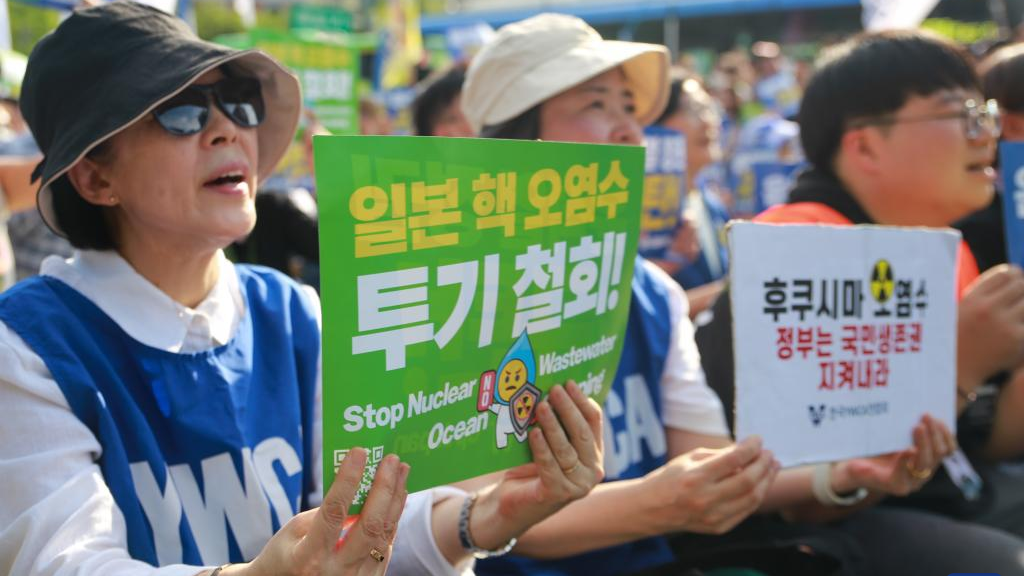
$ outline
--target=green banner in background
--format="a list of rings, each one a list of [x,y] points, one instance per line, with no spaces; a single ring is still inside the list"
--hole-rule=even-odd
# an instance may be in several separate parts
[[[318,121],[334,134],[358,134],[358,96],[355,85],[359,78],[360,46],[346,35],[308,30],[297,30],[289,32],[255,29],[243,34],[225,36],[217,38],[217,42],[240,49],[257,48],[268,53],[290,69],[298,76],[301,84],[305,106],[312,111]]]
[[[526,434],[538,402],[550,387],[572,378],[601,403],[614,378],[628,314],[644,183],[644,150],[638,147],[493,140],[403,137],[317,137],[314,141],[320,218],[323,319],[323,421],[325,486],[330,486],[337,466],[349,447],[368,447],[373,464],[392,451],[412,466],[408,490],[417,491],[529,462]],[[361,501],[374,471],[369,470],[357,503]]]
[[[309,29],[336,32],[350,32],[352,28],[352,14],[344,9],[330,6],[295,3],[291,5],[290,10],[289,27],[294,30]]]

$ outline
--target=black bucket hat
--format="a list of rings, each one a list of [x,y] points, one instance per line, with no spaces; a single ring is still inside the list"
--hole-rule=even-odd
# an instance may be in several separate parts
[[[293,139],[303,103],[297,78],[268,55],[258,50],[240,51],[200,40],[183,21],[159,10],[127,0],[120,0],[75,12],[52,33],[40,40],[30,55],[22,87],[20,108],[44,156],[32,177],[43,180],[37,198],[38,210],[51,229],[63,236],[54,213],[52,185],[98,144],[138,121],[207,72],[229,63],[236,73],[259,79],[267,111],[266,118],[257,128],[259,151],[257,174],[262,179],[269,175]]]

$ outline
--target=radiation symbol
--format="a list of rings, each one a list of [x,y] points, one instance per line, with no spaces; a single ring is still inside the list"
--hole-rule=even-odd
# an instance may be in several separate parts
[[[517,433],[522,434],[527,429],[533,418],[537,403],[541,396],[540,390],[532,384],[527,383],[512,396],[510,403],[512,411],[512,423]]]
[[[876,301],[880,303],[884,303],[892,297],[894,289],[893,271],[889,262],[884,259],[877,261],[872,271],[870,283],[871,292]]]

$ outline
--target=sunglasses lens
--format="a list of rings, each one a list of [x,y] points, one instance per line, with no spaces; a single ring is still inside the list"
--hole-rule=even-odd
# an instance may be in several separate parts
[[[209,115],[209,110],[206,96],[201,91],[188,89],[163,104],[154,111],[154,116],[162,127],[173,134],[184,135],[196,134],[202,130],[206,123]]]
[[[223,111],[240,126],[249,128],[258,126],[264,118],[265,110],[259,80],[247,78],[233,78],[219,82],[215,88],[216,96]]]

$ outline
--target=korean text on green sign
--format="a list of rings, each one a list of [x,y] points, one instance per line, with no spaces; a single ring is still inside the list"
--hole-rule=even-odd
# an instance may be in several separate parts
[[[356,445],[370,449],[372,462],[393,451],[412,466],[408,489],[414,491],[511,467],[530,460],[526,436],[536,405],[551,386],[572,379],[600,402],[614,379],[628,313],[644,182],[644,154],[639,147],[491,140],[396,137],[316,137],[315,154],[320,213],[322,292],[324,311],[324,468],[328,487],[345,452]],[[360,497],[369,487],[372,471],[368,471]]]

